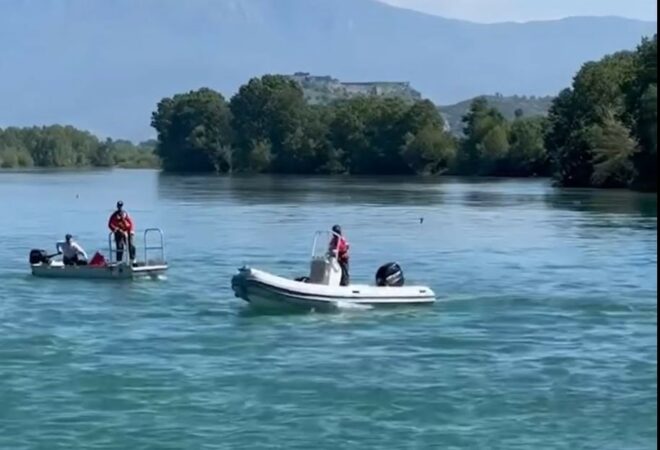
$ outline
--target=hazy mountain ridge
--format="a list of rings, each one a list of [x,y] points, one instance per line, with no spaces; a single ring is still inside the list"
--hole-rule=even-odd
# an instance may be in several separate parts
[[[494,107],[508,120],[514,120],[517,109],[521,111],[525,117],[546,116],[554,99],[554,96],[544,96],[540,97],[532,96],[504,96],[498,94],[494,95],[488,95],[480,96],[487,100],[490,106]],[[467,114],[474,99],[470,99],[451,105],[444,105],[439,108],[449,127],[452,133],[458,135],[462,134],[464,125],[462,121],[463,117]]]
[[[340,79],[359,81],[408,81],[423,95],[442,105],[491,92],[500,92],[505,95],[553,95],[569,84],[572,76],[583,62],[623,48],[634,48],[643,35],[652,34],[657,24],[617,18],[575,18],[552,22],[508,23],[487,25],[448,19],[395,8],[370,0],[190,0],[186,2],[163,0],[88,2],[84,0],[21,0],[0,3],[0,39],[7,44],[0,47],[3,81],[0,85],[0,97],[9,107],[0,111],[0,126],[67,122],[99,133],[140,139],[150,136],[149,116],[160,98],[206,85],[230,96],[251,77],[267,73],[292,73],[300,71],[331,74]]]

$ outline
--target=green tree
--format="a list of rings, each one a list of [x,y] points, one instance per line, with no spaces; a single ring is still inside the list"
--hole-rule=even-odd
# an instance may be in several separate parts
[[[166,170],[186,172],[227,172],[233,166],[227,149],[232,143],[231,115],[228,105],[222,95],[208,88],[201,89],[161,100],[152,116],[152,127],[158,132],[158,144],[156,150]]]
[[[637,176],[633,183],[636,188],[657,191],[657,70],[657,34],[650,39],[644,39],[635,52],[636,69],[633,80],[625,87],[629,121],[632,127],[633,133],[639,142],[640,150],[634,157],[634,163],[636,168]]]
[[[232,123],[236,138],[235,158],[238,171],[268,171],[284,173],[291,172],[304,172],[314,158],[314,148],[305,145],[304,117],[309,111],[304,99],[303,92],[297,83],[283,76],[267,75],[261,78],[254,78],[240,88],[238,93],[230,100],[230,107],[233,117]],[[268,167],[261,164],[257,167],[250,164],[255,161],[264,161],[262,155],[252,156],[250,152],[257,151],[263,153],[264,145],[269,148]]]
[[[614,113],[609,113],[600,125],[595,125],[591,130],[591,140],[594,168],[592,176],[592,184],[597,187],[627,187],[634,177],[635,172],[632,157],[637,149],[636,141],[631,137],[629,129],[620,121],[614,117]]]
[[[508,129],[505,123],[492,126],[485,135],[482,140],[478,145],[481,158],[479,174],[483,175],[502,175],[504,172],[509,149],[508,134]]]
[[[109,167],[119,165],[129,167],[158,167],[159,162],[153,151],[153,147],[138,147],[128,141],[113,141],[109,139],[102,143],[97,137],[88,132],[80,130],[70,126],[52,125],[52,126],[21,128],[11,127],[0,131],[0,155],[4,155],[0,164],[6,167],[87,167],[91,166],[102,167]]]
[[[456,156],[456,143],[454,139],[445,129],[445,122],[436,106],[429,101],[419,101],[410,106],[403,116],[400,125],[400,133],[403,137],[403,142],[401,153],[404,161],[412,173],[429,175],[446,172]]]
[[[364,96],[342,101],[335,105],[335,110],[329,128],[329,140],[332,147],[344,157],[343,165],[351,174],[392,174],[409,173],[400,153],[403,137],[401,123],[409,106],[405,101],[401,99],[372,96]]]
[[[368,152],[369,143],[366,134],[366,129],[364,108],[362,103],[363,99],[360,98],[352,100],[338,102],[334,106],[334,110],[329,125],[330,154],[334,156],[333,164],[337,172],[350,172],[353,165],[353,156],[362,154]]]
[[[587,123],[596,124],[603,121],[608,115],[613,113],[617,118],[623,118],[626,113],[626,100],[623,87],[633,80],[635,69],[635,55],[631,52],[624,51],[609,55],[598,61],[584,64],[573,80],[573,89],[575,97],[574,106]]]
[[[92,164],[97,167],[111,167],[115,165],[115,161],[113,157],[112,150],[112,140],[108,138],[104,143],[98,145],[97,149],[95,153],[92,157]]]
[[[473,102],[467,115],[463,117],[465,139],[464,137],[457,160],[457,166],[459,173],[470,175],[498,175],[505,162],[509,148],[508,137],[508,125],[506,119],[495,109],[490,106],[485,98],[477,98]]]
[[[409,132],[405,137],[405,142],[402,149],[402,156],[407,165],[414,173],[426,175],[439,174],[447,171],[455,156],[456,149],[454,140],[445,132],[440,129],[428,125],[414,134]]]
[[[602,182],[602,169],[596,175],[594,165],[604,157],[601,148],[598,158],[595,153],[597,147],[602,147],[603,140],[594,136],[605,136],[604,130],[609,126],[625,122],[629,114],[624,87],[629,85],[634,78],[636,63],[635,55],[630,52],[620,52],[606,57],[599,61],[586,63],[577,74],[574,79],[572,88],[564,90],[554,101],[549,114],[549,126],[545,141],[547,150],[555,165],[557,182],[563,186],[592,186],[595,180]],[[614,134],[619,136],[621,130],[617,129]],[[617,142],[625,142],[621,138]]]
[[[587,139],[585,119],[579,114],[576,105],[576,98],[572,89],[564,89],[553,102],[549,112],[549,122],[545,140],[546,148],[556,170],[555,177],[560,185],[569,187],[589,185],[593,172],[591,148]]]
[[[510,146],[506,169],[507,175],[514,176],[545,176],[549,175],[549,160],[545,147],[544,138],[547,126],[547,119],[543,117],[536,117],[524,118],[521,116],[511,124],[509,138]]]

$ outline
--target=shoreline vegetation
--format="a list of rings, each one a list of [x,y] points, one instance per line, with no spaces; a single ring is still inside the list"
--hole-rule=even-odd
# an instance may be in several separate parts
[[[0,129],[0,167],[161,167],[165,173],[249,173],[326,175],[414,175],[425,176],[552,177],[560,187],[630,188],[657,192],[657,35],[643,39],[635,51],[622,51],[583,65],[571,84],[552,101],[548,114],[528,116],[520,109],[510,121],[484,97],[474,99],[462,120],[462,136],[450,133],[439,108],[428,100],[365,95],[319,104],[309,103],[300,84],[286,76],[268,75],[248,81],[230,100],[207,87],[160,100],[150,120],[158,139],[136,145],[127,141],[100,140],[90,133],[63,126]]]
[[[91,133],[77,129],[71,126],[53,125],[38,127],[10,127],[0,130],[0,169],[31,168],[106,168],[114,167],[125,168],[160,168],[160,161],[155,152],[157,142],[153,140],[135,144],[129,141],[108,139],[102,141]]]

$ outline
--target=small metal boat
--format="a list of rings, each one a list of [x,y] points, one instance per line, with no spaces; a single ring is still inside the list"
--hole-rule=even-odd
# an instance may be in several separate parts
[[[131,263],[128,259],[128,251],[124,251],[124,259],[116,262],[117,251],[113,244],[113,234],[108,235],[108,249],[110,258],[116,261],[96,265],[65,265],[60,259],[53,259],[57,255],[49,255],[43,250],[32,250],[30,254],[30,265],[32,273],[35,277],[53,278],[86,279],[129,280],[140,278],[156,278],[164,274],[168,269],[168,265],[165,259],[164,236],[162,230],[155,228],[151,228],[144,231],[143,242],[144,260]],[[157,245],[149,244],[149,238],[151,234],[156,234],[160,240]],[[156,257],[149,258],[151,252],[158,252]]]

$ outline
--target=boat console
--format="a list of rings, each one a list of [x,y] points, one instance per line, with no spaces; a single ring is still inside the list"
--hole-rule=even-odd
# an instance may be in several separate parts
[[[338,235],[332,232],[318,231],[315,234],[312,251],[310,267],[309,283],[331,286],[340,286],[341,278],[341,269],[335,255],[328,248],[332,238]]]

